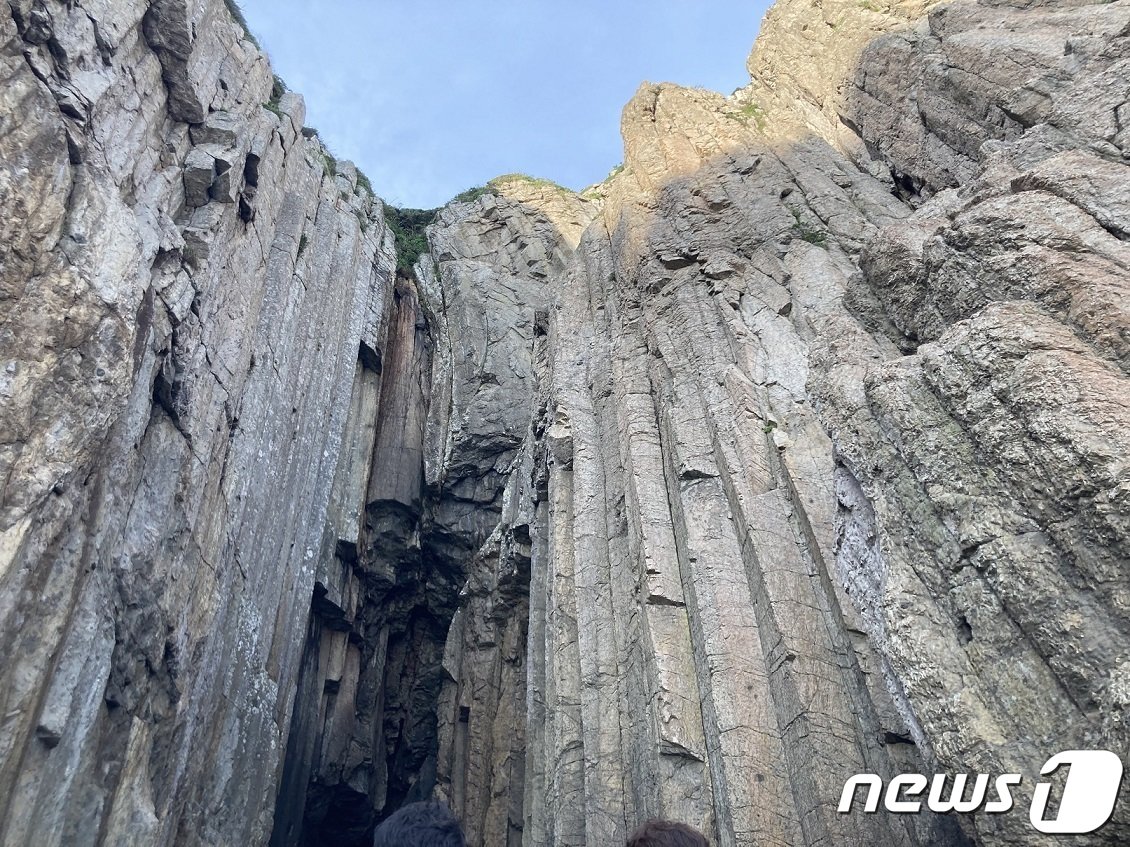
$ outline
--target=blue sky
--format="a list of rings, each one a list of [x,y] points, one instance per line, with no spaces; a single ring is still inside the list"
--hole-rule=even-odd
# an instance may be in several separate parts
[[[396,205],[429,208],[443,204],[457,193],[505,172],[524,172],[579,189],[602,179],[623,157],[618,123],[623,106],[643,81],[668,81],[729,92],[749,81],[744,65],[769,0],[489,0],[240,0],[250,27],[271,55],[275,71],[306,98],[308,119],[339,158],[353,160],[366,172],[378,194]]]

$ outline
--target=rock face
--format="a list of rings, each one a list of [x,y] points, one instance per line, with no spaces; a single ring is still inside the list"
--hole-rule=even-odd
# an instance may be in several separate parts
[[[352,167],[334,173],[318,140],[304,136],[302,99],[288,93],[273,101],[270,67],[220,3],[12,3],[0,13],[4,113],[0,123],[0,276],[3,280],[0,404],[0,648],[3,652],[0,755],[0,844],[258,844],[268,839],[325,526],[338,519],[330,509],[354,383],[366,384],[363,364],[384,348],[394,294],[392,248],[376,201],[356,188]]]
[[[751,85],[731,95],[645,84],[624,110],[625,167],[580,196],[530,178],[501,178],[482,196],[441,209],[415,271],[401,274],[380,206],[304,127],[301,99],[283,90],[222,2],[109,3],[14,2],[1,15],[0,365],[0,648],[0,844],[366,844],[376,821],[405,802],[438,794],[458,812],[472,845],[615,845],[648,816],[686,819],[721,845],[1053,845],[1027,821],[1033,786],[1047,757],[1069,749],[1130,750],[1130,512],[1127,272],[1130,267],[1130,7],[1127,3],[778,0],[750,57]],[[843,781],[857,773],[1022,773],[1013,814],[836,814]],[[1130,808],[1122,801],[1107,827],[1069,843],[1117,845],[1130,841]]]

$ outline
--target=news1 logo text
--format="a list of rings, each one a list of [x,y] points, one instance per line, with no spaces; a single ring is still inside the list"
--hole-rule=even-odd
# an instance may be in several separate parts
[[[997,775],[990,792],[991,776],[986,774],[935,774],[932,780],[921,774],[902,774],[892,779],[885,787],[882,778],[875,774],[857,774],[845,782],[838,808],[840,814],[853,814],[859,788],[864,788],[862,813],[873,814],[879,810],[880,800],[887,811],[896,814],[917,814],[925,807],[936,813],[972,813],[999,814],[1011,812],[1015,806],[1011,790],[1023,783],[1021,774]],[[1109,751],[1070,750],[1047,759],[1041,770],[1041,776],[1049,776],[1067,765],[1069,770],[1055,814],[1049,819],[1053,785],[1042,780],[1035,785],[1029,815],[1030,824],[1040,833],[1077,835],[1095,832],[1113,817],[1123,776],[1123,763],[1119,756]]]

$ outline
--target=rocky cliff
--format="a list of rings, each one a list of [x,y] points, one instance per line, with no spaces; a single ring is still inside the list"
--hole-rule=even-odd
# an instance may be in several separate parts
[[[394,258],[379,207],[306,131],[301,99],[275,88],[269,66],[222,3],[8,3],[0,15],[4,107],[0,133],[0,264],[3,278],[0,545],[0,699],[0,840],[6,844],[264,844],[269,833],[321,551],[348,421],[385,349],[394,299]]]
[[[334,162],[226,3],[17,1],[1,13],[0,324],[0,605],[0,844],[365,844],[377,820],[404,802],[438,793],[457,810],[474,845],[612,845],[649,815],[689,820],[722,845],[1043,845],[1025,814],[1042,763],[1061,749],[1130,748],[1130,525],[1127,272],[1130,268],[1130,4],[1074,2],[778,0],[749,59],[751,84],[730,96],[647,83],[624,110],[625,165],[582,195],[518,176],[440,211],[427,232],[431,252],[401,271],[381,206],[350,164]],[[848,775],[937,772],[1024,773],[1015,814],[838,815],[835,806]],[[1130,838],[1125,802],[1107,827],[1070,844],[1121,844]]]

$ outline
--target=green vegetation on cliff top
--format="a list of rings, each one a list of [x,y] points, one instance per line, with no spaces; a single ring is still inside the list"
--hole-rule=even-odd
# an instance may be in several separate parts
[[[451,202],[458,202],[463,203],[472,202],[487,194],[496,195],[497,191],[494,187],[488,184],[484,186],[477,186],[469,189],[455,196]]]
[[[232,17],[241,27],[247,40],[251,42],[255,47],[261,49],[259,43],[252,33],[242,10],[239,6],[236,0],[225,0],[226,5]]]
[[[537,187],[547,188],[571,194],[574,192],[550,180],[541,178],[534,177],[524,173],[510,173],[496,177],[488,182],[488,187],[496,189],[498,186],[508,182],[524,182]]]
[[[403,209],[386,205],[384,211],[385,220],[394,234],[397,258],[397,270],[409,275],[420,256],[429,250],[425,230],[434,220],[439,210]]]

